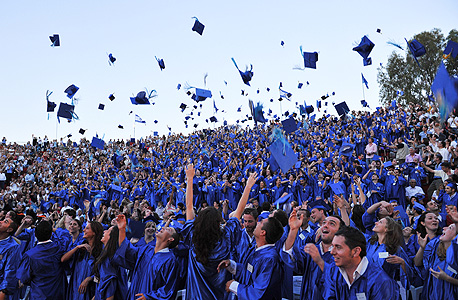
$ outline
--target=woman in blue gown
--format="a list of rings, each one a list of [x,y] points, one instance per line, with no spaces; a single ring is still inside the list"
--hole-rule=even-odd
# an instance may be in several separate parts
[[[113,226],[106,230],[105,230],[102,238],[102,242],[104,245],[102,252],[96,260],[93,268],[95,279],[94,279],[97,283],[94,300],[105,300],[126,299],[127,293],[127,277],[126,270],[114,263],[113,258],[114,255],[119,246],[118,242],[119,234],[119,230],[117,226]]]
[[[240,226],[240,219],[247,202],[251,188],[257,180],[257,173],[252,173],[248,180],[241,198],[234,213],[234,217],[230,218],[223,226],[223,220],[220,212],[213,207],[209,207],[202,210],[194,221],[193,194],[193,186],[194,168],[191,163],[186,170],[187,185],[186,192],[186,215],[187,221],[184,226],[182,232],[184,238],[184,242],[190,247],[187,279],[186,300],[222,300],[231,299],[231,294],[225,291],[225,285],[231,278],[231,274],[225,270],[218,272],[217,267],[222,260],[229,259],[231,250],[236,242],[237,230],[237,226]]]
[[[95,293],[95,285],[93,281],[93,275],[92,270],[94,259],[100,255],[103,245],[101,241],[103,233],[103,228],[101,224],[97,222],[88,222],[83,232],[84,241],[80,244],[74,247],[62,256],[61,262],[69,262],[69,267],[71,271],[71,275],[69,285],[67,292],[67,299],[84,300],[91,300]]]

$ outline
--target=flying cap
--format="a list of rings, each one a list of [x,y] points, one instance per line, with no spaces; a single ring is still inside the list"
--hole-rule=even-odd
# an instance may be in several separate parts
[[[348,106],[344,100],[343,102],[339,103],[334,106],[336,110],[339,115],[340,116],[345,115],[350,111],[348,107]]]
[[[458,92],[456,82],[449,75],[443,62],[442,62],[439,67],[432,85],[431,84],[431,89],[434,94],[440,110],[441,120],[445,120],[458,102]]]
[[[414,202],[413,207],[413,209],[419,210],[423,212],[426,211],[425,207],[421,204],[417,202]]]
[[[114,94],[110,94],[108,98],[109,100],[113,101],[115,98]]]
[[[70,122],[73,118],[74,114],[74,105],[72,105],[65,103],[61,102],[59,106],[58,113],[57,112],[58,119],[60,122],[59,117],[61,117],[66,119]]]
[[[280,205],[284,204],[285,203],[290,202],[291,198],[293,195],[293,193],[289,193],[285,195],[276,200],[273,204],[277,207]]]
[[[339,155],[343,155],[348,157],[351,156],[355,148],[355,145],[347,142],[343,142],[340,148],[339,149]]]
[[[79,133],[83,135],[84,135],[84,134],[86,130],[81,128],[80,127]]]
[[[268,148],[274,158],[281,169],[283,173],[287,173],[296,163],[298,160],[297,155],[286,140],[286,139],[281,132],[280,128],[274,128],[272,135],[270,137],[273,141]]]
[[[451,40],[449,40],[443,53],[444,55],[449,56],[450,56],[455,59],[458,55],[458,43]]]
[[[164,69],[165,69],[165,63],[163,59],[157,58],[155,55],[155,57],[157,61],[161,71]]]
[[[205,101],[208,98],[212,98],[212,94],[210,90],[201,89],[196,87],[195,92],[191,98],[197,102]]]
[[[79,89],[80,88],[76,86],[73,84],[71,85],[65,89],[64,93],[66,93],[68,98],[72,99],[76,93]]]
[[[293,119],[295,118],[289,118],[287,119],[286,119],[281,122],[284,130],[287,134],[291,133],[297,130],[297,125],[295,120]]]
[[[384,168],[394,167],[393,166],[392,161],[388,161],[383,164]]]
[[[101,103],[100,103],[98,107],[99,110],[104,110],[105,105]]]
[[[55,108],[57,105],[55,103],[48,100],[47,103],[47,112],[54,112]]]
[[[298,89],[301,89],[303,85],[303,83],[298,83]]]
[[[104,144],[105,144],[103,140],[98,138],[99,137],[93,137],[91,144],[91,146],[95,147],[95,148],[103,150],[104,148]]]
[[[204,28],[205,28],[205,24],[204,26],[196,17],[193,17],[195,20],[194,24],[192,28],[192,31],[194,31],[201,35],[202,36]]]
[[[420,68],[422,68],[421,67],[417,59],[417,58],[423,56],[425,53],[426,55],[426,50],[424,46],[420,42],[415,39],[413,39],[410,43],[405,39],[407,43],[409,49],[414,59]]]
[[[55,34],[51,36],[49,36],[49,37],[52,43],[51,47],[56,47],[60,46],[60,41],[59,34]]]
[[[240,70],[237,65],[234,58],[231,58],[232,61],[236,67],[240,74],[244,83],[249,86],[250,86],[250,84],[249,82],[251,81],[254,74],[252,71],[253,67],[252,64],[250,69],[249,71],[247,67],[245,72],[240,71]]]
[[[372,64],[371,63],[371,61],[369,57],[370,54],[375,45],[367,36],[363,36],[359,45],[353,48],[353,51],[355,51],[359,53],[363,58],[363,60],[364,66]]]
[[[255,122],[265,123],[268,121],[264,118],[263,111],[263,105],[259,102],[258,102],[255,107],[252,100],[249,100],[249,105],[252,116]]]
[[[183,103],[180,103],[182,104],[178,107],[181,109],[181,112],[185,112],[184,111],[187,107],[187,105]]]
[[[124,129],[123,125],[118,125],[119,130],[120,129]]]
[[[135,105],[141,105],[145,104],[149,105],[150,104],[149,100],[146,96],[146,92],[144,91],[140,91],[137,95],[136,97],[130,97],[131,103]]]
[[[329,183],[329,185],[331,188],[334,194],[339,195],[345,194],[345,191],[344,191],[339,183],[331,183],[333,182]]]
[[[303,52],[302,54],[304,61],[304,66],[305,68],[309,68],[316,69],[316,63],[318,60],[318,53],[316,52]]]
[[[117,60],[116,59],[112,54],[113,53],[110,53],[108,54],[109,62],[110,65],[115,64],[113,63]]]

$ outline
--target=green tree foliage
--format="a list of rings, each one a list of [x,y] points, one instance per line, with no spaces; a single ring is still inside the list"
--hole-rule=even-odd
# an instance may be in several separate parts
[[[439,65],[443,59],[443,51],[449,39],[458,42],[458,31],[455,29],[451,30],[446,39],[440,29],[434,29],[428,32],[425,31],[414,36],[409,42],[415,39],[425,46],[426,54],[418,58],[421,68],[417,65],[405,42],[403,46],[405,53],[400,54],[400,50],[392,52],[386,65],[378,68],[377,80],[380,86],[380,93],[379,91],[380,102],[384,105],[389,105],[394,98],[400,105],[417,104],[426,105],[428,102],[428,97],[431,93],[430,88],[432,84]],[[458,57],[454,60],[451,56],[445,62],[449,74],[454,75],[458,74]],[[403,95],[398,94],[398,91],[403,91]]]

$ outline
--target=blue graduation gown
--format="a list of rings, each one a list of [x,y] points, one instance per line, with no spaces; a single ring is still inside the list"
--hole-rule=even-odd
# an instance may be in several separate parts
[[[392,199],[397,199],[399,204],[405,208],[406,208],[406,204],[405,189],[407,182],[405,178],[401,175],[397,178],[393,175],[389,175],[386,180],[385,183],[386,194],[386,198],[388,201]]]
[[[237,290],[237,296],[239,300],[274,299],[281,300],[281,273],[280,258],[276,249],[275,246],[267,245],[251,254],[248,258],[246,264],[237,264],[237,271],[235,277],[239,284]]]
[[[79,249],[77,253],[73,255],[72,260],[72,267],[70,280],[68,289],[67,294],[67,299],[84,300],[91,300],[95,293],[95,285],[93,281],[90,282],[84,294],[79,294],[78,289],[81,284],[87,277],[93,277],[92,269],[94,262],[94,257],[84,250]]]
[[[19,243],[10,236],[4,240],[0,241],[0,290],[4,290],[8,294],[13,294],[17,288],[18,282],[16,278],[16,273],[20,260]]]
[[[399,295],[399,286],[393,279],[389,278],[383,270],[377,266],[372,264],[369,262],[367,269],[358,279],[354,280],[349,288],[338,267],[333,264],[329,265],[325,264],[324,276],[325,278],[325,288],[323,294],[323,299],[348,300],[358,300],[362,299],[373,300],[379,300],[398,299]],[[362,297],[364,293],[364,298]]]
[[[30,300],[64,300],[67,286],[67,280],[60,260],[66,249],[56,242],[52,241],[43,244],[39,244],[25,253],[23,257],[17,272],[17,278],[25,284],[31,284]]]
[[[95,296],[95,300],[104,300],[110,297],[114,296],[114,299],[126,299],[127,293],[127,275],[124,269],[120,267],[111,259],[107,257],[100,265],[99,273],[100,275],[99,281],[96,288]]]
[[[230,255],[230,250],[233,246],[233,243],[237,242],[235,238],[235,231],[237,222],[239,222],[237,218],[232,218],[227,221],[222,237],[209,256],[209,263],[205,266],[196,260],[196,256],[192,240],[194,220],[187,221],[184,226],[182,232],[185,244],[190,246],[188,266],[188,271],[186,283],[186,300],[209,300],[214,299],[216,300],[231,299],[231,295],[225,291],[225,283],[231,279],[231,274],[225,270],[217,272],[217,267],[222,260],[229,259]]]
[[[143,247],[136,247],[131,244],[127,239],[125,239],[114,255],[113,260],[116,264],[122,267],[131,271],[132,277],[130,286],[127,293],[127,299],[136,299],[135,295],[142,292],[142,287],[144,283],[147,279],[147,274],[149,274],[149,269],[148,265],[153,256],[154,252],[154,246],[156,245],[151,242],[147,244]]]
[[[151,261],[148,265],[148,275],[145,281],[146,284],[142,288],[141,294],[142,292],[147,299],[160,300],[175,299],[177,288],[176,290],[177,278],[177,262],[173,253],[167,248],[154,254]]]
[[[254,237],[254,235],[251,239],[245,229],[243,229],[238,225],[237,231],[238,230],[237,242],[234,246],[234,250],[231,256],[234,261],[238,263],[244,263],[250,254],[255,251],[256,247],[256,241]]]
[[[438,266],[448,275],[456,279],[458,278],[457,274],[452,271],[456,271],[454,268],[450,269],[447,260],[440,260],[436,253],[437,249],[439,245],[440,241],[439,239],[434,239],[426,245],[424,252],[423,259],[423,267],[427,276],[424,283],[423,288],[422,295],[422,299],[434,300],[445,299],[458,299],[458,286],[455,286],[448,282],[443,280],[440,280],[431,275],[430,268],[438,272]]]

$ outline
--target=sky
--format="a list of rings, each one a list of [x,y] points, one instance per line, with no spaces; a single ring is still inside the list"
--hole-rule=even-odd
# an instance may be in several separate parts
[[[445,37],[451,29],[457,28],[458,0],[430,1],[425,0],[409,1],[334,1],[180,1],[176,0],[164,1],[85,1],[25,1],[2,1],[0,5],[0,36],[2,43],[0,50],[0,136],[12,142],[24,143],[32,139],[32,135],[57,140],[72,133],[71,140],[80,140],[79,128],[85,129],[85,137],[90,139],[97,134],[105,140],[146,137],[156,131],[161,135],[169,132],[189,134],[194,130],[193,124],[198,123],[198,129],[222,126],[225,119],[231,125],[249,115],[248,99],[262,103],[266,116],[269,109],[275,114],[298,111],[296,103],[316,106],[316,100],[323,95],[336,93],[328,99],[327,114],[337,114],[331,104],[346,101],[351,110],[361,110],[363,95],[371,108],[379,106],[379,90],[377,82],[377,67],[386,63],[392,51],[405,52],[385,43],[392,40],[405,46],[404,38],[410,39],[416,34],[439,27]],[[64,118],[57,122],[57,111],[47,114],[46,109],[46,90],[54,91],[49,100],[57,103],[72,103],[63,91],[72,83],[79,87],[75,111],[79,119],[68,123]],[[214,96],[202,103],[201,116],[188,121],[189,129],[183,122],[190,109],[182,113],[179,107],[182,102],[192,107],[195,103],[183,89],[177,90],[177,84],[209,89]],[[371,54],[372,65],[364,67],[362,57],[352,50],[366,34],[375,45]],[[151,99],[154,105],[132,105],[130,99],[145,88],[157,91],[157,97]],[[317,69],[293,70],[295,66],[304,66],[299,46],[306,52],[318,52]],[[252,64],[254,74],[250,86],[245,85],[231,60],[232,56],[242,71]],[[284,89],[292,94],[291,101],[278,102],[280,81]],[[191,30],[194,23],[193,16],[206,26],[202,36]],[[60,34],[61,47],[51,47],[49,35]],[[166,68],[161,71],[154,56],[164,59]],[[111,67],[108,62],[108,52],[118,59]],[[369,90],[362,86],[361,72],[369,83]],[[206,122],[213,114],[219,121],[215,124]],[[147,124],[134,123],[135,113]],[[116,98],[113,102],[107,98],[112,92]],[[98,109],[99,103],[106,104],[103,111]],[[219,111],[214,114],[213,99]],[[324,106],[319,113],[314,107],[318,117],[323,114]],[[253,125],[253,121],[248,121],[241,126]],[[298,82],[304,82],[302,89],[298,89]],[[241,95],[243,89],[249,96]],[[236,112],[242,105],[242,113]]]

